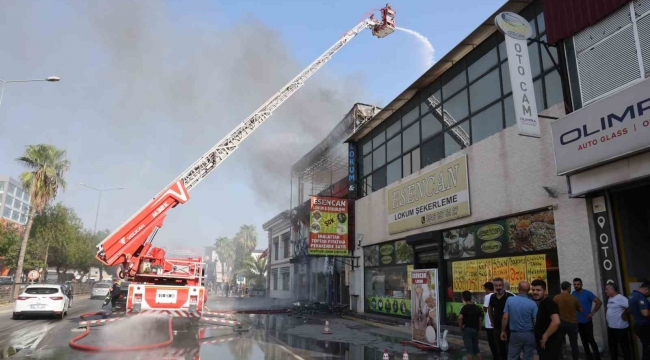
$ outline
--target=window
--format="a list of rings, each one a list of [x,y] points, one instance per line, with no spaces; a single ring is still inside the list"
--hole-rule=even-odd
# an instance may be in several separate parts
[[[457,122],[465,118],[469,114],[467,94],[466,89],[447,101],[443,102],[443,108],[444,112],[448,114],[451,118],[452,122]]]
[[[437,136],[423,144],[421,149],[422,157],[422,167],[425,167],[444,158],[445,156],[443,140],[443,136]]]
[[[15,200],[14,198],[14,203],[13,205],[15,206],[12,206],[16,209],[20,210],[22,207],[22,202],[20,202],[17,198]]]
[[[9,208],[5,206],[3,212],[3,217],[9,219],[11,218],[11,209],[9,209]]]
[[[389,164],[387,168],[387,184],[390,184],[401,179],[402,177],[402,159],[398,158],[398,159]]]
[[[402,153],[401,141],[401,137],[400,136],[396,136],[396,137],[389,141],[387,145],[387,160],[390,161],[397,157],[399,157]]]
[[[470,99],[472,112],[478,111],[497,99],[501,97],[500,91],[499,76],[498,69],[495,69],[472,85],[470,87]]]
[[[285,291],[289,291],[290,289],[290,275],[289,268],[283,268],[281,269],[283,270],[281,274],[282,280],[282,290]]]
[[[363,159],[361,172],[363,177],[364,176],[370,174],[372,171],[372,154],[369,155],[364,157]]]
[[[503,120],[501,103],[497,103],[479,114],[472,117],[471,121],[472,129],[472,138],[474,144],[502,130],[503,126]]]
[[[286,259],[290,257],[290,233],[288,232],[281,235],[283,250],[283,258]]]
[[[5,183],[1,181],[0,182],[0,193],[3,193],[4,191],[4,185]]]
[[[419,144],[420,140],[419,135],[420,137],[419,121],[403,131],[403,152],[407,152]]]
[[[26,214],[28,214],[30,210],[28,205],[25,203],[23,203],[22,206],[22,212]]]
[[[14,199],[12,196],[6,195],[5,202],[6,206],[8,206],[13,207]]]
[[[386,167],[384,166],[376,171],[373,175],[373,185],[372,187],[374,191],[381,189],[387,185],[386,181],[387,181],[386,175],[387,171]]]
[[[402,121],[403,126],[406,127],[412,123],[414,121],[418,119],[419,115],[419,108],[415,107],[403,116]]]
[[[403,178],[411,174],[420,170],[420,148],[418,148],[409,153],[404,155],[403,160],[402,158],[403,164]]]
[[[373,171],[376,170],[382,166],[385,165],[386,161],[386,151],[385,146],[382,145],[373,152]]]
[[[379,125],[372,131],[373,135],[373,139],[372,141],[373,145],[373,149],[375,149],[380,145],[384,143],[386,139],[384,128],[384,124],[383,123]]]
[[[469,81],[472,82],[498,63],[497,55],[497,51],[495,47],[486,54],[471,65],[470,65],[468,69]]]
[[[556,104],[563,102],[563,98],[562,85],[560,77],[558,71],[554,71],[549,74],[545,76],[545,80],[546,96],[548,106],[550,107]]]
[[[516,117],[514,107],[514,103],[512,97],[512,95],[511,95],[504,99],[505,118],[506,122],[506,127],[510,127],[511,126],[516,125]]]
[[[463,63],[461,62],[455,65],[444,73],[442,77],[444,85],[442,91],[443,96],[445,101],[452,96],[466,85],[466,75],[464,69]]]
[[[509,62],[507,61],[501,65],[502,82],[503,88],[503,94],[507,94],[511,92],[512,90],[511,86],[511,82],[509,68]]]
[[[445,157],[449,156],[467,147],[470,139],[469,121],[465,121],[459,125],[449,130],[445,134]]]
[[[27,220],[27,215],[23,214],[20,217],[20,223],[25,224],[26,224]]]
[[[23,195],[23,200],[27,202],[28,204],[30,201],[30,196],[28,192],[26,190]]]
[[[20,199],[20,197],[21,199],[23,195],[23,191],[21,189],[17,188],[16,191],[16,198]]]
[[[11,215],[12,220],[16,221],[20,221],[19,220],[20,213],[19,212],[14,210],[12,213],[12,217]]]
[[[440,121],[434,116],[435,112],[428,114],[422,118],[421,122],[422,124],[422,138],[423,140],[427,139],[436,134],[442,131],[443,126],[441,121]]]
[[[273,242],[274,260],[278,260],[279,258],[279,238],[276,238]]]
[[[388,121],[386,132],[386,137],[389,139],[400,132],[401,130],[401,120],[397,117],[393,118],[393,119]]]
[[[10,183],[9,182],[8,193],[9,194],[13,195],[16,189],[17,189],[16,186]]]
[[[371,153],[372,151],[372,138],[368,136],[364,138],[364,141],[362,141],[362,151],[363,155],[367,155]]]
[[[278,290],[278,269],[276,268],[274,269],[272,269],[272,289],[274,290]]]

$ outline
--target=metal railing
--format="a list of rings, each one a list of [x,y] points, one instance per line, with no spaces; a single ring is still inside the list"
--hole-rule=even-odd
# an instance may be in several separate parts
[[[17,293],[21,293],[27,286],[33,284],[30,282],[28,283],[20,283],[0,284],[0,304],[2,304],[14,302],[15,296],[14,297],[16,286],[21,290]],[[72,283],[71,286],[72,294],[73,296],[89,294],[94,284],[95,283]]]

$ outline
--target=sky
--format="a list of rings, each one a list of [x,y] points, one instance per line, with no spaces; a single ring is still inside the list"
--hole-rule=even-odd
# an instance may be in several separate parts
[[[61,82],[7,83],[0,111],[0,173],[16,178],[24,169],[15,161],[29,144],[47,143],[65,149],[72,166],[66,177],[68,187],[55,200],[75,209],[87,228],[93,229],[99,193],[79,185],[83,183],[102,189],[121,187],[125,189],[103,193],[96,228],[114,230],[343,35],[383,3],[369,0],[346,1],[342,0],[210,1],[45,0],[36,2],[0,1],[0,80],[37,79],[59,75]],[[213,173],[190,193],[190,201],[171,210],[154,244],[171,248],[196,248],[210,245],[220,236],[232,237],[243,223],[257,226],[259,248],[266,248],[267,237],[261,225],[289,207],[290,166],[311,149],[343,118],[356,102],[385,106],[429,68],[428,50],[411,34],[399,31],[379,40],[366,30],[345,46]],[[442,57],[503,4],[506,0],[410,0],[392,2],[398,26],[419,32],[430,40],[435,50],[434,61]]]

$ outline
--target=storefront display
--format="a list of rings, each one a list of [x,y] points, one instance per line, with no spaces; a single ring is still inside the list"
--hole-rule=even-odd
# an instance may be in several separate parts
[[[438,288],[438,273],[437,269],[422,269],[412,271],[411,276],[411,302],[413,306],[411,321],[412,329],[412,340],[436,347],[438,346],[440,325],[439,313]]]
[[[365,286],[365,307],[366,311],[404,317],[411,317],[411,273],[413,269],[413,252],[411,247],[406,244],[404,240],[375,245],[364,248]]]
[[[462,305],[461,292],[466,291],[472,292],[473,302],[482,303],[485,295],[483,285],[499,276],[510,285],[509,291],[517,293],[518,282],[525,280],[531,282],[537,279],[546,280],[550,294],[559,293],[559,273],[553,212],[549,210],[540,212],[515,216],[472,225],[443,232],[443,249],[446,262],[446,318],[446,322],[451,324],[456,322]]]

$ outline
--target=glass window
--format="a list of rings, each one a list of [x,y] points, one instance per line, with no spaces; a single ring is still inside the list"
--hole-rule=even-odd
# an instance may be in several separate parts
[[[364,281],[365,292],[364,307],[366,312],[380,313],[386,315],[399,316],[405,318],[410,318],[411,314],[404,304],[404,299],[410,299],[410,294],[407,265],[400,266],[365,268]]]
[[[403,177],[405,177],[411,174],[412,173],[411,162],[411,153],[407,153],[409,154],[404,155],[402,159],[403,167]]]
[[[20,199],[20,197],[21,199],[23,195],[23,191],[21,189],[17,188],[16,191],[16,197]]]
[[[503,126],[503,121],[501,104],[500,102],[496,104],[476,115],[472,116],[471,122],[473,143],[476,143],[502,130]]]
[[[13,205],[14,209],[19,209],[17,210],[21,209],[22,205],[22,201],[21,203],[18,199],[14,199],[14,203]]]
[[[372,151],[372,143],[370,134],[367,134],[362,140],[362,153],[363,155],[367,155],[371,153]]]
[[[0,181],[0,193],[3,193],[4,189],[4,185],[5,183]]]
[[[419,115],[419,111],[418,107],[414,107],[416,108],[411,109],[407,114],[402,117],[402,122],[404,127],[406,127],[412,123],[414,121],[418,119]]]
[[[9,219],[11,216],[11,209],[9,209],[9,208],[5,206],[3,212],[3,217],[4,217]]]
[[[23,214],[20,217],[20,223],[25,224],[26,224],[27,220],[27,216]]]
[[[545,106],[543,100],[543,90],[542,85],[541,78],[534,82],[534,88],[536,101],[537,109],[538,113],[545,109]]]
[[[506,41],[502,41],[499,45],[499,51],[500,61],[506,60],[508,58],[507,53],[505,42]]]
[[[541,73],[540,61],[539,56],[539,47],[537,43],[531,43],[528,47],[532,76],[533,78],[537,76]]]
[[[30,200],[30,196],[28,192],[26,190],[23,195],[23,200],[27,202],[28,203],[29,203],[31,199]]]
[[[436,136],[436,137],[424,143],[421,148],[422,167],[425,167],[444,158],[445,156],[444,151],[443,136]]]
[[[545,31],[545,23],[544,14],[543,12],[537,15],[537,23],[539,30],[540,33],[544,33]]]
[[[29,206],[25,203],[23,203],[22,206],[22,212],[27,214],[28,212],[29,214]]]
[[[386,164],[386,150],[384,145],[382,145],[373,152],[373,171]]]
[[[557,70],[552,72],[545,77],[546,97],[547,102],[550,107],[556,104],[563,102],[562,86],[560,77]]]
[[[468,116],[469,111],[468,110],[468,105],[467,92],[468,91],[464,90],[449,100],[444,102],[443,107],[444,112],[448,114],[453,122],[457,122]]]
[[[273,290],[278,290],[278,273],[276,272],[272,274],[273,282]]]
[[[474,84],[470,86],[470,100],[472,113],[479,110],[500,97],[500,89],[498,68],[489,73]]]
[[[386,167],[382,167],[375,172],[373,174],[373,186],[372,186],[374,191],[381,189],[387,185],[386,180],[387,182],[386,173]]]
[[[457,70],[452,68],[452,69],[447,70],[446,74],[450,77],[455,75],[456,76],[446,83],[443,87],[443,92],[444,100],[452,96],[466,85],[466,75],[463,69],[461,64],[458,64],[459,68]],[[447,77],[443,73],[443,78]]]
[[[372,183],[372,175],[369,176],[364,179],[364,190],[365,194],[370,194],[373,192]]]
[[[419,122],[412,125],[403,132],[403,152],[406,152],[416,146],[420,143],[420,135]]]
[[[13,195],[15,190],[17,189],[16,186],[10,183],[9,182],[8,193],[9,194]]]
[[[282,278],[282,290],[285,291],[289,291],[290,289],[290,272],[285,272],[281,274]]]
[[[8,206],[13,207],[14,198],[11,196],[7,195],[5,199],[5,203],[7,207]]]
[[[491,50],[482,57],[468,67],[468,71],[469,81],[471,82],[483,74],[489,69],[496,65],[498,61],[496,48],[494,48]],[[491,37],[491,41],[495,41]],[[491,43],[494,44],[494,42]]]
[[[422,125],[422,139],[426,139],[442,131],[443,126],[441,122],[434,116],[435,112],[434,113],[430,113],[423,117],[421,121]]]
[[[509,62],[507,61],[501,65],[502,79],[503,89],[503,93],[504,95],[510,93],[512,90],[511,86],[511,82],[509,68]]]
[[[362,167],[362,176],[364,176],[370,174],[372,171],[372,154],[368,155],[363,158]]]
[[[402,154],[401,140],[401,136],[396,136],[396,137],[390,140],[387,145],[387,161],[390,161],[399,156]]]
[[[401,130],[401,122],[400,118],[396,117],[395,118],[390,120],[387,125],[386,134],[386,138],[389,139],[400,132]]]
[[[545,48],[544,45],[539,45],[543,48],[541,48],[542,54],[542,62],[544,70],[546,70],[551,69],[554,65]],[[555,63],[559,65],[558,61],[558,57],[557,48],[555,47],[550,47],[550,45],[548,49],[551,54],[552,54],[553,58],[554,61],[555,59]],[[541,38],[542,41],[546,42],[546,35]]]
[[[390,184],[401,179],[402,177],[402,163],[401,158],[399,158],[395,161],[394,161],[388,165],[387,170],[387,183]]]
[[[411,163],[412,172],[414,173],[420,170],[421,166],[421,159],[420,148],[416,148],[418,149],[413,150],[411,154],[411,155],[412,165]]]
[[[12,220],[17,221],[19,221],[19,217],[20,213],[19,212],[14,210],[12,213]]]
[[[373,135],[373,148],[375,149],[377,148],[385,142],[386,138],[383,124],[380,124],[372,131]]]
[[[516,125],[516,117],[514,109],[514,105],[512,95],[504,99],[504,107],[505,113],[506,127],[510,127],[511,126]]]
[[[469,123],[470,122],[466,121],[456,127],[449,130],[445,134],[445,157],[449,156],[461,150],[469,145]]]
[[[434,94],[429,96],[425,99],[423,101],[421,105],[421,114],[425,114],[430,111],[441,103],[441,91],[437,90]]]
[[[534,18],[530,20],[529,23],[532,29],[532,38],[538,37],[537,36],[537,31],[535,23],[535,19]]]

